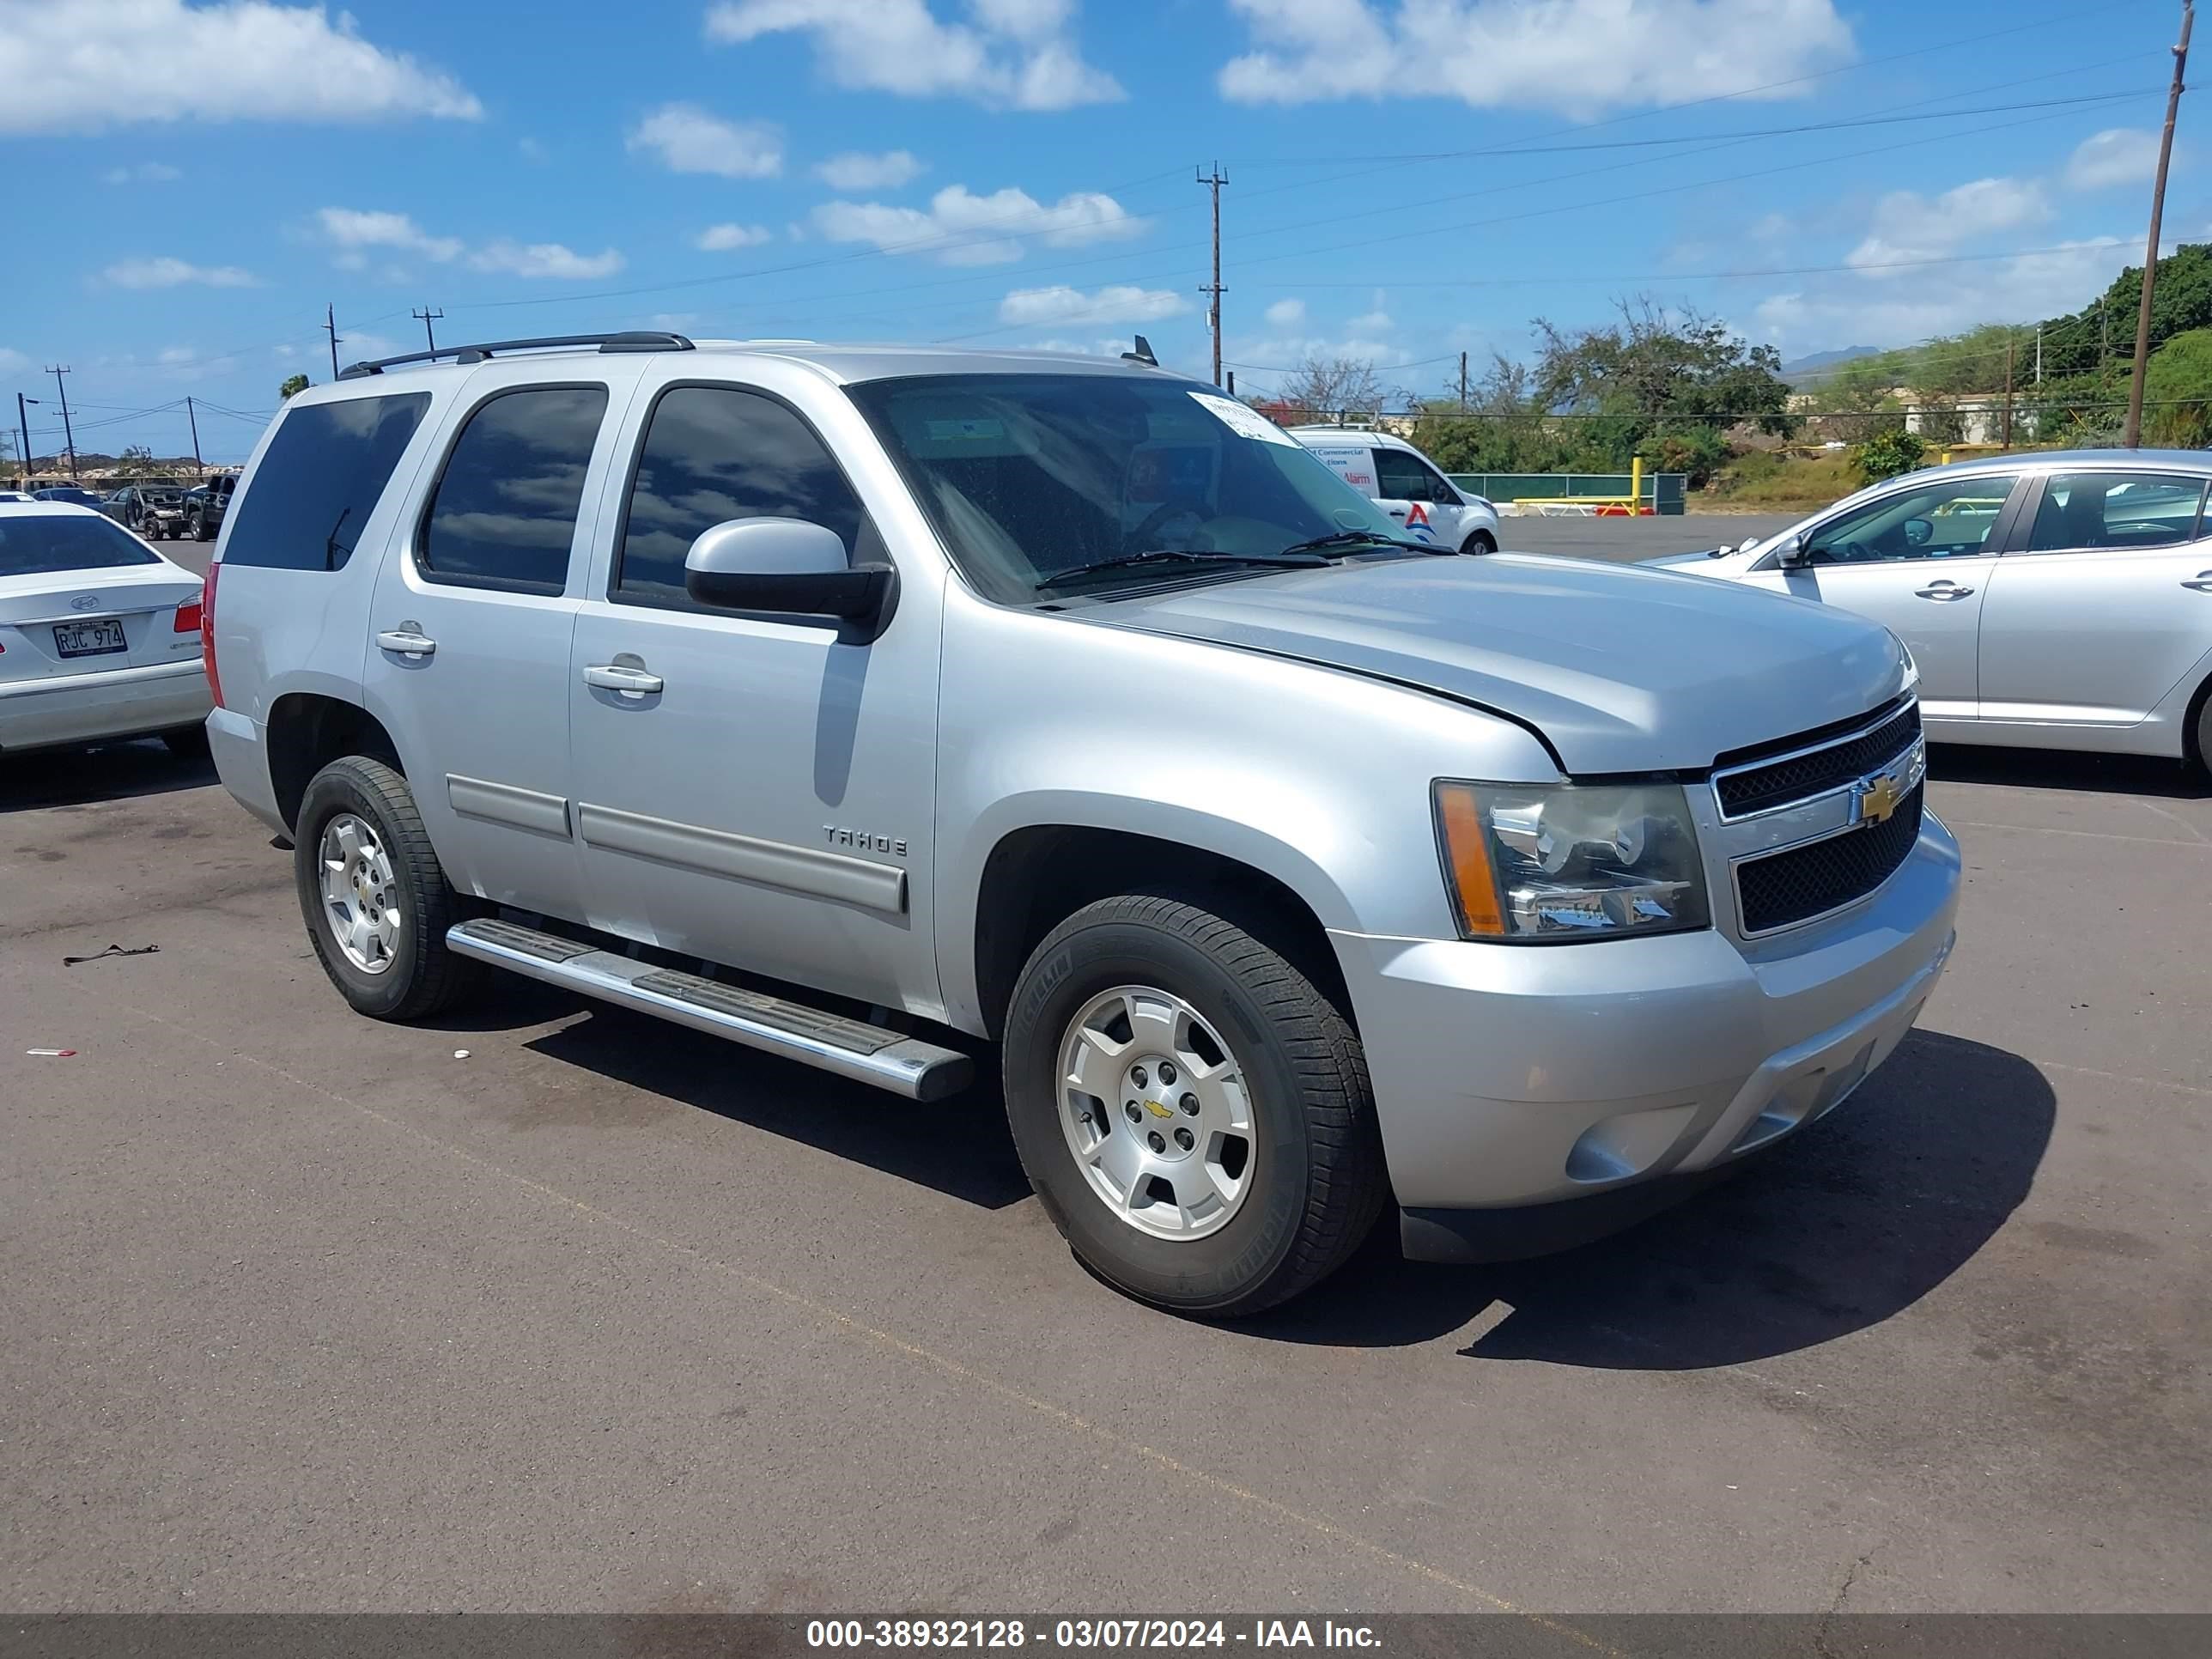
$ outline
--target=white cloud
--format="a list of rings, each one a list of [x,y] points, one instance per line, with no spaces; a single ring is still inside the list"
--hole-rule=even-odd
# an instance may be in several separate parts
[[[342,365],[394,356],[417,349],[411,342],[404,343],[374,333],[344,330],[342,325],[339,340],[339,361]],[[317,352],[309,354],[310,363],[319,361],[327,365],[327,345],[319,345]]]
[[[622,270],[626,262],[621,252],[610,247],[595,255],[580,255],[558,242],[521,245],[501,238],[470,254],[466,262],[474,270],[508,274],[529,279],[587,280],[604,277]]]
[[[517,140],[518,153],[526,160],[537,164],[549,160],[549,153],[545,145],[534,137],[525,136]]]
[[[910,182],[926,170],[926,165],[909,152],[901,149],[878,155],[851,152],[833,156],[815,167],[816,175],[837,191],[851,191],[896,188]]]
[[[1186,299],[1171,290],[1147,289],[1131,285],[1109,285],[1088,294],[1063,284],[1011,291],[998,307],[1001,322],[1042,327],[1073,323],[1096,325],[1150,323],[1182,313],[1189,308]]]
[[[358,268],[367,262],[361,251],[368,248],[388,248],[414,253],[438,263],[450,262],[462,252],[463,245],[459,239],[430,235],[417,226],[410,216],[396,212],[325,206],[315,216],[324,238],[340,251],[339,263],[346,268]]]
[[[1574,113],[1680,102],[1684,88],[1775,98],[1801,94],[1804,88],[1771,84],[1852,59],[1853,34],[1829,0],[1230,0],[1246,21],[1257,50],[1227,63],[1218,77],[1222,94],[1236,102],[1292,104],[1355,97],[1451,96],[1474,106],[1554,109]]]
[[[335,249],[333,262],[341,269],[359,270],[369,264],[368,250],[386,249],[414,254],[437,263],[449,263],[465,255],[470,268],[530,278],[589,279],[606,276],[624,267],[623,255],[611,247],[596,255],[580,255],[560,243],[520,244],[501,237],[472,250],[459,238],[429,234],[404,213],[325,206],[315,215],[322,238]],[[387,280],[399,280],[405,272],[389,266],[382,273]]]
[[[940,21],[926,0],[721,0],[706,14],[706,34],[711,41],[741,45],[772,33],[796,32],[811,36],[821,70],[838,86],[912,96],[955,95],[991,106],[1047,110],[1117,100],[1127,95],[1113,77],[1085,64],[1072,35],[1076,8],[1071,0],[970,0],[971,24]]]
[[[814,209],[813,226],[830,241],[869,242],[885,251],[929,255],[947,264],[974,265],[1007,263],[1023,257],[1022,237],[1035,235],[1053,246],[1073,246],[1135,236],[1148,228],[1146,221],[1131,216],[1113,198],[1096,192],[1073,192],[1048,207],[1018,189],[1010,187],[981,197],[956,184],[935,193],[927,210],[878,204],[829,203]]]
[[[1030,342],[1019,349],[1030,350],[1066,353],[1092,356],[1115,356],[1132,348],[1128,337],[1120,336],[1112,339],[1087,342],[1056,337],[1049,337]]]
[[[2065,185],[2075,190],[2089,191],[2147,183],[2154,177],[2160,145],[2159,135],[2143,129],[2109,129],[2093,135],[2075,148],[2063,174]]]
[[[2039,180],[1988,177],[1962,185],[1931,198],[1907,190],[1884,195],[1874,210],[1869,234],[1847,256],[1847,263],[1860,267],[1892,265],[1902,261],[1937,258],[1992,234],[2045,222],[2056,216],[2045,187]]]
[[[715,252],[733,250],[767,243],[774,240],[774,233],[763,226],[750,226],[735,223],[723,223],[709,227],[696,238],[696,246],[702,251]]]
[[[103,181],[113,186],[137,183],[164,183],[176,180],[182,176],[180,170],[167,163],[149,162],[129,166],[118,166],[107,170],[102,176]]]
[[[1820,287],[1772,295],[1756,307],[1748,332],[1782,349],[1785,356],[1856,343],[1903,344],[1957,332],[1992,320],[2045,317],[2073,311],[2109,284],[2129,258],[2141,259],[2141,247],[2112,236],[2064,243],[2051,251],[1966,266],[1971,276],[1899,283],[1874,283],[1886,273],[1866,272]]]
[[[21,352],[10,348],[0,347],[0,374],[13,374],[28,367],[31,360]]]
[[[221,288],[240,288],[258,286],[258,280],[249,272],[236,266],[199,266],[168,255],[127,259],[110,265],[100,273],[98,281],[106,286],[135,289],[162,289],[193,284]]]
[[[627,148],[634,153],[645,149],[657,154],[662,164],[673,172],[749,179],[774,177],[780,173],[784,161],[781,131],[768,122],[731,122],[690,104],[670,103],[653,111],[628,135]]]
[[[1382,289],[1374,291],[1371,310],[1353,319],[1346,325],[1354,335],[1363,337],[1376,337],[1388,335],[1394,326],[1392,319],[1384,308],[1385,295]]]
[[[252,119],[350,124],[416,116],[475,120],[483,114],[479,101],[450,75],[363,40],[349,13],[251,0],[188,7],[182,0],[7,0],[0,16],[0,134],[85,132],[127,123]]]
[[[1302,325],[1306,318],[1306,306],[1303,301],[1296,298],[1284,298],[1267,307],[1263,314],[1269,327],[1278,330],[1293,329]]]

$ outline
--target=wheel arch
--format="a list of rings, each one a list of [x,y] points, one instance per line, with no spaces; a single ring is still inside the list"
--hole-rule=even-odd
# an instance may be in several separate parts
[[[288,829],[296,829],[298,813],[310,781],[329,762],[351,753],[377,759],[405,776],[406,769],[390,735],[380,721],[361,705],[321,693],[295,691],[281,696],[271,703],[264,729],[272,792],[278,812]]]
[[[963,984],[975,1026],[994,1040],[1003,1034],[1005,1017],[1020,971],[1036,946],[1059,921],[1099,898],[1134,891],[1168,893],[1217,911],[1280,952],[1352,1016],[1345,981],[1328,935],[1328,915],[1342,905],[1342,896],[1323,881],[1320,907],[1302,892],[1296,867],[1271,869],[1253,860],[1249,846],[1233,854],[1207,842],[1062,818],[1024,823],[1000,833],[982,861],[966,942],[973,955],[961,968],[947,963],[947,988],[957,1009]]]

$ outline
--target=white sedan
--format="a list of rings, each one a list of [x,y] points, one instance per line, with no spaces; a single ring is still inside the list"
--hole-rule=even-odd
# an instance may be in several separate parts
[[[202,659],[200,578],[158,555],[105,516],[81,506],[42,502],[0,503],[0,754],[156,734],[180,755],[204,752],[204,723],[213,704]]]

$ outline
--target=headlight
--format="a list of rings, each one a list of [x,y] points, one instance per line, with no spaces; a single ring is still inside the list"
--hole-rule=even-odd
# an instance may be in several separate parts
[[[1556,941],[1668,933],[1707,927],[1709,910],[1695,834],[1680,785],[1658,782],[1599,787],[1509,785],[1439,781],[1433,791],[1441,854],[1462,935],[1470,939]]]

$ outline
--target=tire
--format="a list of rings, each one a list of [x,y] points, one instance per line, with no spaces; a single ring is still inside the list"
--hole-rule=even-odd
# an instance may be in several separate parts
[[[2200,692],[2195,730],[2195,760],[2197,771],[2203,777],[2212,780],[2212,684]]]
[[[1478,556],[1492,554],[1498,551],[1498,544],[1494,537],[1488,531],[1478,530],[1469,536],[1460,550],[1463,556]]]
[[[1254,1314],[1298,1295],[1338,1267],[1362,1243],[1382,1210],[1388,1189],[1364,1052],[1345,1012],[1286,958],[1234,921],[1168,894],[1133,894],[1097,901],[1059,924],[1031,955],[1014,988],[1003,1044],[1006,1103],[1018,1155],[1042,1205],[1085,1267],[1129,1296],[1180,1313],[1226,1319]],[[1104,1032],[1129,1031],[1126,1048],[1097,1061],[1096,1100],[1108,1113],[1103,1133],[1079,1093],[1063,1087],[1085,1014],[1132,986],[1180,1004],[1192,1020],[1186,1047],[1160,1036],[1163,1003],[1136,999],[1104,1021]],[[1208,1170],[1229,1171],[1237,1136],[1219,1133],[1215,1101],[1241,1099],[1249,1124],[1237,1197],[1211,1217],[1193,1215],[1185,1193],[1212,1194]],[[1122,1179],[1116,1157],[1168,1170],[1175,1201],[1109,1202],[1099,1185]],[[1185,1132],[1186,1125],[1208,1139],[1166,1164],[1146,1158],[1144,1137]],[[1169,1079],[1146,1062],[1170,1050],[1208,1073]],[[1242,1091],[1215,1086],[1200,1115],[1188,1092],[1222,1077],[1242,1078]],[[1124,1021],[1143,1003],[1147,1025]]]
[[[183,761],[204,761],[210,753],[209,738],[204,726],[194,725],[173,729],[160,733],[161,738],[173,757]]]
[[[448,927],[475,914],[475,904],[451,887],[428,839],[404,776],[380,762],[356,756],[334,760],[315,775],[307,786],[293,832],[295,883],[303,917],[318,957],[334,986],[358,1013],[395,1022],[422,1018],[454,1007],[483,982],[483,965],[449,951],[444,938]],[[383,860],[376,902],[362,908],[397,921],[356,961],[342,942],[324,890],[325,832],[341,831],[347,818],[368,832],[351,836],[356,850],[373,845]]]
[[[192,529],[194,540],[204,543],[214,539],[215,532],[202,517],[194,520]]]

